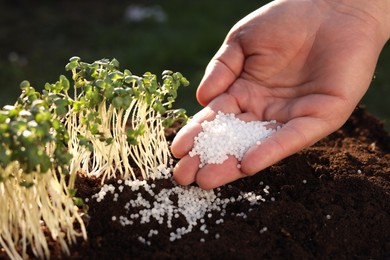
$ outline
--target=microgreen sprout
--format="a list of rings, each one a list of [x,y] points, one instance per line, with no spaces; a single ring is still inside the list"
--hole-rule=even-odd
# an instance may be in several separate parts
[[[86,233],[80,213],[74,203],[73,198],[69,193],[67,180],[68,166],[72,156],[67,152],[66,141],[68,137],[67,130],[59,120],[53,119],[46,103],[34,89],[26,82],[22,82],[23,93],[18,102],[13,106],[5,106],[0,112],[0,204],[2,208],[0,215],[0,244],[12,259],[26,259],[28,246],[36,256],[42,258],[49,258],[50,253],[42,225],[49,230],[52,238],[59,242],[65,252],[69,250],[67,244],[74,242],[77,236],[82,235],[86,238]],[[74,228],[74,222],[78,222],[81,229],[81,235]]]
[[[120,177],[136,179],[140,177],[144,179],[154,178],[159,165],[167,165],[170,157],[168,144],[165,138],[164,129],[174,122],[179,116],[185,118],[185,111],[181,109],[173,110],[172,106],[177,96],[178,87],[190,84],[180,73],[167,70],[163,72],[161,85],[158,81],[156,76],[148,71],[141,77],[134,75],[128,70],[119,71],[119,61],[103,59],[90,64],[83,62],[77,57],[72,57],[65,68],[71,71],[74,84],[74,93],[72,97],[68,94],[70,83],[62,75],[57,83],[46,85],[44,95],[51,98],[57,107],[57,112],[60,117],[67,111],[64,122],[70,135],[69,148],[74,158],[73,164],[81,167],[82,171],[89,176],[101,177],[103,183],[106,178]],[[133,168],[139,168],[142,176],[137,176]],[[61,98],[61,102],[56,98]]]
[[[118,176],[128,180],[141,178],[146,179],[160,177],[159,166],[168,165],[170,155],[164,130],[179,118],[186,120],[185,110],[171,108],[176,98],[178,87],[190,84],[179,72],[163,71],[162,84],[158,83],[156,75],[148,72],[141,77],[134,75],[128,70],[120,71],[118,61],[103,59],[90,64],[83,62],[77,57],[72,57],[65,69],[72,72],[72,82],[62,74],[54,84],[46,83],[42,92],[37,92],[27,80],[21,83],[22,93],[15,104],[6,106],[0,112],[0,204],[3,210],[0,214],[0,245],[12,259],[27,259],[27,247],[39,258],[50,258],[50,253],[43,229],[43,224],[65,252],[69,253],[68,244],[74,242],[77,236],[86,237],[86,231],[78,208],[83,202],[75,196],[75,180],[78,173],[83,172],[90,176],[101,177],[102,183],[106,179]],[[136,174],[135,168],[140,169],[140,174]],[[77,233],[75,226],[79,227]]]

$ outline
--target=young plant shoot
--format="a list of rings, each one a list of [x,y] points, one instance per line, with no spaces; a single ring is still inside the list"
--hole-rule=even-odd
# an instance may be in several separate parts
[[[76,241],[76,236],[83,236],[86,240],[86,232],[80,212],[76,205],[79,201],[75,197],[75,180],[78,173],[101,178],[102,184],[106,179],[116,177],[135,180],[161,177],[161,165],[168,166],[170,154],[164,130],[179,118],[186,120],[185,110],[172,110],[172,105],[176,98],[178,87],[190,84],[179,72],[163,71],[162,84],[158,83],[156,75],[147,72],[141,77],[133,75],[129,70],[119,71],[119,61],[102,59],[91,64],[83,62],[77,57],[72,57],[65,69],[72,72],[73,84],[62,74],[56,83],[52,84],[47,83],[42,93],[37,92],[27,81],[21,82],[22,93],[14,106],[5,106],[0,112],[0,204],[2,208],[0,215],[0,245],[11,259],[26,259],[29,248],[37,258],[50,258],[50,253],[44,230],[48,230],[52,238],[60,244],[64,252],[69,252],[68,244]]]
[[[64,142],[68,137],[67,131],[59,120],[53,118],[44,100],[39,99],[39,94],[26,82],[22,82],[24,92],[21,98],[26,102],[12,106],[5,106],[0,112],[0,204],[2,208],[0,215],[0,244],[11,259],[27,259],[27,249],[30,248],[35,256],[41,258],[49,258],[50,254],[44,229],[48,230],[52,238],[59,243],[63,251],[69,253],[68,244],[76,241],[76,237],[82,235],[86,239],[86,233],[80,213],[74,202],[72,195],[69,191],[66,179],[68,165],[71,158],[68,152]],[[80,232],[76,231],[74,224],[78,223],[79,228]]]
[[[56,111],[60,117],[66,113],[64,121],[69,133],[70,139],[68,144],[70,152],[73,156],[72,164],[80,167],[82,172],[88,175],[102,178],[103,183],[105,179],[116,177],[137,179],[141,177],[145,179],[156,177],[158,165],[168,165],[170,154],[168,144],[165,138],[164,129],[179,117],[185,117],[185,111],[181,109],[171,111],[172,105],[176,98],[178,87],[190,84],[179,72],[163,71],[163,84],[158,84],[156,75],[148,72],[141,77],[133,75],[129,70],[119,71],[119,61],[102,59],[91,64],[83,62],[77,57],[73,57],[65,68],[71,71],[74,84],[74,93],[72,97],[68,93],[70,82],[62,75],[59,81],[54,84],[46,84],[44,95],[53,99],[54,103],[61,103],[65,109]],[[140,174],[135,172],[135,168],[140,170]]]

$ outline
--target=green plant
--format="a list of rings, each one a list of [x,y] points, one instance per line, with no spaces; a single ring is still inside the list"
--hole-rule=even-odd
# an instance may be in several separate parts
[[[73,243],[78,235],[86,238],[86,230],[78,207],[82,202],[75,197],[75,180],[79,172],[98,177],[102,180],[118,176],[125,179],[150,178],[158,177],[160,165],[168,166],[170,155],[164,129],[180,118],[187,119],[183,109],[172,110],[172,105],[176,98],[178,89],[181,85],[188,86],[188,81],[179,72],[164,71],[162,76],[163,84],[158,84],[156,75],[149,72],[140,77],[131,74],[129,70],[119,71],[119,61],[103,59],[90,64],[83,62],[77,57],[73,57],[65,67],[72,72],[73,84],[62,74],[58,81],[52,84],[46,83],[43,93],[37,92],[27,80],[21,83],[22,93],[14,106],[5,106],[0,112],[0,204],[3,210],[0,214],[0,244],[11,258],[18,259],[27,258],[27,247],[39,258],[50,258],[50,253],[43,228],[46,227],[53,239],[57,241],[65,252],[69,252],[68,243]],[[133,169],[140,169],[139,174]]]
[[[118,61],[104,59],[96,61],[91,64],[83,62],[77,57],[72,57],[65,69],[72,71],[72,78],[74,82],[74,93],[72,98],[69,94],[69,81],[62,75],[57,83],[45,85],[44,95],[51,98],[56,106],[57,114],[64,117],[64,123],[68,130],[70,138],[68,143],[69,149],[74,158],[73,165],[80,166],[81,170],[89,176],[101,177],[103,182],[108,178],[119,176],[125,179],[129,178],[136,179],[140,177],[144,179],[153,178],[158,173],[157,168],[160,164],[168,165],[170,155],[168,144],[165,138],[164,129],[174,122],[178,117],[186,118],[184,109],[172,110],[172,105],[176,98],[178,89],[181,85],[188,86],[188,81],[179,72],[164,71],[162,77],[163,83],[159,84],[155,75],[147,71],[142,77],[134,75],[128,70],[120,71]],[[135,172],[134,167],[140,170],[141,176]]]
[[[57,119],[53,119],[46,102],[39,98],[39,94],[26,82],[22,83],[23,92],[21,99],[24,103],[18,103],[14,106],[5,106],[0,112],[0,203],[2,210],[0,214],[0,244],[11,258],[20,259],[27,257],[28,246],[36,256],[49,258],[50,254],[44,231],[44,226],[49,231],[53,239],[59,242],[64,251],[68,251],[67,242],[75,242],[77,236],[81,235],[86,237],[86,233],[80,212],[74,204],[73,197],[69,192],[67,180],[68,167],[71,157],[64,142],[68,139],[68,134],[63,124]],[[80,225],[81,233],[77,232],[74,227],[75,221]]]

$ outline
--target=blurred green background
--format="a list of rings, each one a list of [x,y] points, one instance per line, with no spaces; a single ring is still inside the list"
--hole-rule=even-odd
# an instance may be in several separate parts
[[[19,83],[27,78],[36,89],[41,89],[46,82],[55,82],[61,74],[70,75],[65,72],[64,67],[71,56],[78,56],[89,63],[102,58],[119,59],[122,69],[128,68],[135,74],[139,75],[149,71],[158,75],[166,69],[182,72],[192,84],[181,91],[176,106],[186,108],[189,114],[194,114],[200,107],[195,100],[195,92],[207,64],[219,47],[231,27],[240,19],[250,12],[269,2],[256,0],[206,0],[188,1],[176,0],[154,1],[106,1],[44,0],[38,1],[0,0],[0,106],[14,103],[19,94]],[[390,129],[390,46],[389,42],[385,47],[380,58],[371,87],[362,102],[372,113],[384,120],[388,129]]]

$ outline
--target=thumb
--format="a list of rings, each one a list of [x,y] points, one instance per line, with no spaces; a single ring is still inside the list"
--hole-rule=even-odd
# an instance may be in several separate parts
[[[238,42],[230,41],[232,42],[225,42],[213,58],[209,63],[206,69],[205,74],[198,88],[197,93],[197,99],[201,105],[205,106],[212,100],[219,95],[226,91],[233,83],[241,73],[244,63],[245,58],[241,47]]]

